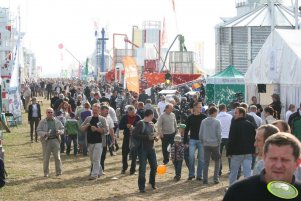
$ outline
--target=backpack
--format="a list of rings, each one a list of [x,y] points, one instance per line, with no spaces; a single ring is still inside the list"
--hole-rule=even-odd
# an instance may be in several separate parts
[[[6,170],[5,172],[4,162],[2,158],[0,156],[0,188],[4,187],[6,183],[5,179],[7,175]]]
[[[136,126],[132,132],[132,134],[130,136],[129,143],[129,147],[131,151],[136,151],[141,145],[141,139],[137,139],[135,136],[137,132],[136,130],[137,126]],[[137,124],[140,122],[142,122],[142,133],[141,131],[142,135],[144,133],[146,128],[145,123],[143,120],[140,120]]]

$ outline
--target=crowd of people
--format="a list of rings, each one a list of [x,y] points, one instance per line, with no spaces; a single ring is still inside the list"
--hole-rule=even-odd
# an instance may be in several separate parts
[[[182,164],[184,160],[188,170],[188,181],[195,179],[208,186],[208,172],[210,160],[214,161],[214,167],[213,184],[219,184],[221,174],[229,174],[229,189],[226,194],[225,200],[235,200],[231,194],[236,189],[240,189],[236,184],[241,174],[246,178],[256,175],[261,175],[260,178],[269,177],[264,182],[270,181],[276,178],[292,183],[292,179],[282,179],[281,175],[286,174],[286,170],[279,171],[267,166],[272,163],[272,157],[276,160],[282,156],[268,156],[273,148],[277,154],[277,146],[281,146],[274,135],[279,135],[278,138],[292,138],[294,153],[290,159],[296,162],[300,157],[300,143],[297,139],[301,140],[301,116],[300,107],[296,112],[294,104],[289,107],[284,120],[280,120],[281,114],[281,104],[279,95],[273,94],[271,104],[263,108],[257,101],[256,97],[252,97],[250,105],[244,102],[232,101],[229,107],[224,104],[216,105],[212,103],[204,107],[203,98],[196,94],[191,97],[186,97],[177,92],[171,99],[164,96],[157,96],[157,89],[153,87],[149,96],[143,90],[140,94],[123,89],[119,83],[108,83],[84,82],[76,80],[54,80],[46,79],[24,87],[24,108],[28,113],[28,120],[30,124],[31,142],[38,141],[38,135],[42,144],[44,163],[44,176],[49,177],[49,160],[51,152],[55,158],[56,176],[60,176],[62,172],[60,153],[70,155],[72,148],[74,156],[81,154],[90,157],[91,165],[89,180],[96,180],[104,174],[107,150],[113,157],[122,146],[121,174],[127,174],[129,157],[131,161],[129,173],[136,174],[137,158],[139,162],[138,185],[140,192],[145,192],[146,175],[146,164],[150,164],[150,173],[149,182],[153,189],[157,188],[155,183],[156,171],[158,163],[166,165],[172,161],[175,173],[174,180],[179,181],[182,176]],[[50,101],[50,107],[46,109],[46,118],[42,119],[41,108],[37,102],[35,96],[42,96]],[[161,138],[163,162],[158,161],[155,150],[155,143]],[[225,148],[228,165],[227,169],[222,166],[224,148]],[[301,181],[301,175],[298,170],[299,162],[293,172],[296,179]],[[119,132],[123,134],[122,142],[118,142]],[[250,181],[259,183],[258,179]],[[279,166],[284,162],[280,159]],[[196,155],[197,150],[197,162],[195,165]]]

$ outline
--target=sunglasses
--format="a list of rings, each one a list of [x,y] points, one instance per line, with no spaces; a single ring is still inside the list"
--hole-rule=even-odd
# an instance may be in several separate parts
[[[50,114],[54,112],[48,112],[46,113],[50,113]]]

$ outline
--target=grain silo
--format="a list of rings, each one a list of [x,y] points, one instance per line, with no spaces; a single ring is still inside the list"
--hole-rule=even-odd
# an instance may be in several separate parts
[[[253,10],[242,14],[229,20],[225,20],[225,22],[216,26],[216,71],[219,72],[225,69],[230,65],[232,65],[243,74],[245,74],[248,68],[258,53],[272,29],[276,28],[281,29],[295,29],[296,20],[295,19],[294,11],[290,9],[278,2],[267,0],[269,1],[262,1],[255,4]]]

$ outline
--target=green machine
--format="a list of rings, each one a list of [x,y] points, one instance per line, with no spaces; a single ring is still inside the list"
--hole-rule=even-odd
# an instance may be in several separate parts
[[[223,103],[227,105],[233,101],[238,99],[239,96],[245,97],[245,87],[244,76],[237,70],[232,66],[228,66],[226,69],[214,75],[207,78],[206,83],[206,104],[214,103],[217,104]],[[245,100],[240,100],[243,101]]]

